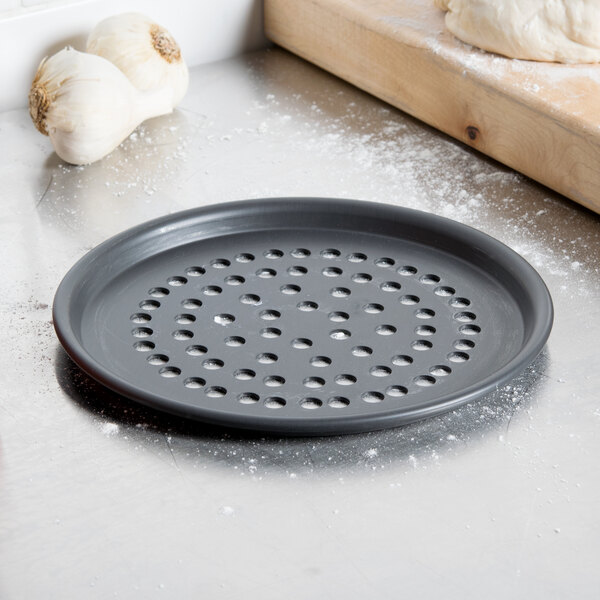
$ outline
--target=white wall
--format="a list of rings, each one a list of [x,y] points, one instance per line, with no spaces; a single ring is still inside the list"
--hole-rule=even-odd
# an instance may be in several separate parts
[[[3,84],[0,88],[0,112],[26,106],[29,89],[38,64],[43,57],[55,53],[66,45],[71,45],[79,50],[85,50],[85,42],[89,32],[97,22],[111,15],[131,11],[143,12],[168,29],[178,42],[189,67],[222,59],[265,46],[262,18],[262,0],[30,0],[0,0],[0,72]]]

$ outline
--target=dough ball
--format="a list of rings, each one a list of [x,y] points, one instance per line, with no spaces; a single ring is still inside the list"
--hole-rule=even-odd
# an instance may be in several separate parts
[[[458,38],[472,45],[513,58],[552,62],[575,63],[589,63],[600,62],[600,0],[434,0],[436,6],[447,11],[446,26]]]

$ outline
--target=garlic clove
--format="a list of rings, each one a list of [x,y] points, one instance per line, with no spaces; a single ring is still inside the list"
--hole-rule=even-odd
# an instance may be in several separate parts
[[[148,90],[167,85],[173,90],[172,104],[173,108],[181,101],[187,90],[189,82],[189,74],[179,46],[168,31],[144,15],[136,13],[126,13],[107,18],[96,25],[89,36],[87,43],[87,52],[102,56],[117,66],[129,79],[134,86],[141,90]]]
[[[169,88],[161,88],[147,92],[138,91],[119,69],[108,61],[96,55],[83,53],[68,47],[41,62],[34,78],[29,96],[29,111],[36,128],[42,133],[49,136],[56,152],[66,162],[74,164],[87,164],[97,160],[114,150],[143,120],[172,112],[172,94]]]

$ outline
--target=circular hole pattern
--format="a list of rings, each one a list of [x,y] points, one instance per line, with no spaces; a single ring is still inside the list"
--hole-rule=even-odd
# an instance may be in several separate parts
[[[331,358],[330,358],[326,356],[315,356],[310,359],[310,363],[312,366],[321,368],[328,367],[332,362]]]
[[[406,305],[413,305],[417,304],[420,300],[421,299],[417,296],[413,295],[403,295],[399,300],[401,304]]]
[[[422,319],[426,319],[433,318],[435,315],[435,311],[431,309],[423,308],[425,309],[417,309],[414,314],[417,318]]]
[[[349,314],[345,312],[341,311],[335,311],[330,313],[329,313],[328,317],[330,321],[335,322],[344,322],[348,320],[349,318]]]
[[[308,377],[303,380],[303,384],[305,387],[312,388],[320,388],[324,386],[325,385],[325,381],[324,379],[319,377],[311,376],[312,377]]]
[[[197,377],[190,377],[185,379],[184,384],[185,387],[191,389],[196,389],[203,388],[206,382],[203,378]]]
[[[370,303],[362,307],[364,311],[365,312],[369,314],[375,314],[383,312],[384,308],[384,306],[380,304],[376,303]]]
[[[137,324],[146,323],[150,321],[152,317],[149,315],[145,313],[136,313],[131,315],[130,319],[132,322]]]
[[[342,269],[335,267],[327,267],[322,270],[322,274],[327,277],[337,277],[341,276],[343,272]]]
[[[466,312],[462,311],[464,312],[459,312],[454,315],[454,319],[461,322],[471,322],[475,320],[476,319],[476,315],[474,313],[470,312]]]
[[[191,277],[197,277],[201,276],[205,274],[205,270],[203,267],[197,266],[193,266],[186,269],[186,274]]]
[[[439,286],[434,289],[434,294],[443,297],[451,296],[455,293],[455,289],[451,287],[447,286]]]
[[[189,339],[193,338],[194,335],[192,331],[183,329],[181,330],[175,330],[172,334],[173,338],[179,341],[189,340]]]
[[[461,340],[456,340],[453,345],[457,350],[469,350],[475,347],[475,342],[471,340],[467,339],[459,339]]]
[[[419,326],[415,328],[415,333],[419,335],[426,336],[430,336],[435,334],[436,332],[436,328],[432,326],[428,326],[424,325],[426,326]]]
[[[260,399],[258,394],[253,393],[249,392],[245,392],[238,395],[238,401],[243,404],[256,404],[259,400]]]
[[[436,275],[432,274],[425,274],[420,277],[419,280],[421,283],[426,284],[432,285],[440,282],[440,277]]]
[[[363,262],[367,260],[367,256],[363,253],[352,253],[348,255],[347,259],[349,262],[358,263]]]
[[[232,286],[236,286],[241,285],[245,283],[245,279],[243,276],[235,275],[230,275],[232,276],[227,276],[224,280],[226,284]]]
[[[443,377],[448,375],[452,372],[451,368],[445,365],[436,365],[431,367],[429,371],[430,371],[431,375],[433,375],[439,377]]]
[[[311,253],[308,249],[302,248],[296,248],[290,252],[291,256],[295,258],[305,258],[311,255]]]
[[[286,404],[286,400],[280,397],[273,396],[265,399],[264,404],[265,407],[271,409],[278,409],[284,407]]]
[[[274,363],[278,360],[278,356],[276,354],[272,353],[259,353],[256,358],[259,363],[264,364],[270,364]]]
[[[387,387],[385,391],[386,394],[392,397],[400,397],[406,395],[408,392],[407,388],[403,386],[399,385],[393,385],[388,387]]]
[[[279,337],[281,334],[281,330],[277,328],[265,328],[260,330],[260,335],[263,337],[268,339],[275,338]]]
[[[407,366],[413,363],[413,359],[411,356],[407,355],[395,355],[392,359],[392,363],[397,366]]]
[[[166,364],[169,360],[168,356],[167,356],[163,354],[154,354],[149,356],[148,355],[147,361],[149,364],[154,365],[161,365]]]
[[[463,352],[453,352],[448,355],[448,360],[452,362],[457,363],[465,362],[469,359],[469,355],[467,353]]]
[[[461,297],[455,297],[450,300],[449,303],[453,308],[464,308],[469,307],[471,303],[469,299]]]
[[[213,398],[219,398],[224,397],[227,393],[227,392],[226,388],[219,386],[211,386],[207,388],[205,392],[208,397]]]
[[[246,263],[254,261],[255,257],[253,254],[249,253],[240,253],[235,256],[235,260],[240,263]]]
[[[291,284],[287,284],[280,287],[280,290],[283,294],[292,295],[299,293],[301,290],[300,286]]]
[[[344,408],[350,405],[350,401],[348,398],[340,396],[335,396],[328,399],[328,405],[333,408]]]
[[[387,281],[380,284],[380,289],[385,292],[396,292],[400,290],[401,288],[401,284],[397,282],[393,281]]]
[[[140,327],[132,330],[132,335],[137,338],[145,338],[150,336],[153,334],[153,330],[147,327]]]
[[[434,346],[433,345],[430,341],[426,340],[416,340],[411,343],[411,347],[415,350],[420,351],[426,351],[432,348]]]
[[[375,391],[368,391],[361,395],[362,400],[368,403],[378,403],[384,401],[384,396],[382,393]]]
[[[186,353],[191,356],[199,356],[204,355],[207,353],[207,349],[205,346],[199,345],[192,345],[186,348]]]
[[[225,326],[229,325],[235,321],[235,316],[231,314],[225,313],[220,313],[222,314],[218,314],[213,317],[214,322],[220,325]]]
[[[435,384],[436,380],[434,377],[427,375],[422,375],[414,378],[413,380],[415,384],[422,387],[426,387],[431,386]]]
[[[277,273],[274,269],[266,268],[262,268],[256,271],[256,275],[261,278],[271,278],[276,277]]]
[[[152,350],[155,348],[155,344],[153,342],[145,341],[143,342],[139,342],[135,343],[133,347],[138,351],[141,352],[147,352]]]
[[[188,280],[184,277],[180,276],[174,276],[167,279],[167,283],[173,287],[177,287],[182,286],[186,284]]]
[[[387,257],[383,257],[375,260],[374,263],[377,266],[383,268],[387,268],[391,267],[395,264],[395,260],[391,258]]]
[[[230,337],[226,337],[224,341],[227,346],[234,347],[238,347],[244,345],[246,341],[244,337],[238,336],[228,336]]]
[[[346,297],[350,296],[351,292],[348,288],[342,287],[334,287],[336,288],[332,288],[330,292],[333,297],[340,298]]]
[[[150,299],[140,302],[139,307],[144,310],[149,310],[149,311],[158,309],[161,305],[159,301]]]
[[[377,365],[372,367],[371,367],[369,371],[371,375],[375,376],[376,377],[385,377],[390,375],[392,371],[389,367],[382,365]]]
[[[249,369],[239,369],[234,372],[234,377],[237,379],[242,381],[247,380],[253,379],[256,375],[256,374],[253,370]]]
[[[310,301],[302,301],[297,304],[297,308],[302,311],[307,312],[309,312],[314,311],[318,309],[318,305],[316,302]]]
[[[282,376],[274,375],[270,375],[263,378],[263,382],[266,386],[273,387],[280,387],[285,384],[285,380]]]
[[[353,347],[351,351],[354,356],[359,357],[365,357],[370,356],[373,352],[372,348],[369,347],[364,345],[360,345],[362,346],[357,346]]]
[[[312,346],[313,342],[309,339],[305,338],[295,338],[291,343],[292,347],[296,348],[297,349],[306,349]]]
[[[322,407],[323,403],[320,399],[311,397],[307,397],[300,401],[300,406],[305,409],[316,409]]]
[[[209,285],[211,286],[206,286],[201,289],[203,290],[201,290],[204,295],[211,296],[219,295],[222,291],[222,290],[223,289],[218,286],[214,285]]]
[[[221,360],[216,358],[210,358],[203,361],[202,364],[203,367],[208,370],[217,370],[223,368],[224,364],[225,363]]]
[[[367,283],[371,281],[372,280],[372,276],[370,274],[366,273],[356,273],[351,276],[352,281],[356,283]]]
[[[263,253],[266,258],[271,259],[279,259],[283,257],[283,253],[281,250],[277,249],[272,249],[268,250]]]
[[[258,295],[254,294],[242,294],[244,295],[240,296],[239,301],[243,304],[253,305],[257,305],[261,303],[261,299]]]
[[[333,248],[327,248],[329,249],[322,250],[320,254],[322,258],[329,259],[333,259],[338,258],[341,254],[342,253],[338,250]]]
[[[470,324],[472,325],[464,325],[459,328],[459,330],[462,334],[467,335],[476,335],[480,333],[481,332],[481,328],[479,326]]]
[[[397,269],[397,273],[403,276],[411,276],[417,273],[417,269],[413,266],[407,265],[403,265],[405,266],[402,266]]]
[[[210,261],[210,263],[213,268],[217,269],[221,269],[229,267],[231,263],[228,259],[218,258]]]
[[[291,276],[303,276],[307,274],[308,270],[307,268],[302,266],[295,265],[288,268],[287,271]]]
[[[164,297],[168,295],[170,293],[168,289],[163,287],[154,287],[154,288],[149,289],[148,294],[153,297]]]
[[[386,336],[389,335],[393,335],[398,330],[393,325],[387,324],[381,324],[383,325],[379,325],[374,329],[377,334]]]
[[[341,385],[347,386],[355,384],[357,382],[357,378],[351,374],[338,374],[334,380],[336,384]]]
[[[264,310],[259,313],[259,317],[264,320],[275,320],[281,317],[281,313],[279,311],[271,309],[267,309],[269,310]]]
[[[181,302],[182,307],[187,309],[190,310],[194,310],[200,308],[202,305],[202,301],[198,299],[193,298],[189,298],[184,300]]]
[[[180,375],[181,374],[181,370],[176,367],[168,366],[161,369],[160,369],[159,373],[162,377],[169,378],[174,378]]]
[[[341,329],[335,329],[337,330],[332,330],[329,335],[332,339],[337,340],[344,340],[350,337],[351,337],[351,332],[347,330]]]
[[[180,314],[175,317],[175,322],[179,324],[188,324],[193,323],[196,319],[197,318],[193,315],[191,314],[187,314],[183,313],[185,314]]]

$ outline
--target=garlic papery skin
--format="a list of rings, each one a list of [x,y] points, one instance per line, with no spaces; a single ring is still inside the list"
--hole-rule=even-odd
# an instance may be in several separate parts
[[[34,78],[29,95],[29,109],[32,120],[39,131],[49,136],[59,157],[71,164],[89,164],[112,152],[143,120],[172,112],[171,90],[166,87],[147,92],[138,91],[117,67],[108,61],[96,55],[79,52],[71,48],[66,48],[51,57],[42,61]]]
[[[173,108],[179,103],[187,91],[189,80],[188,68],[182,56],[180,47],[168,31],[144,15],[137,13],[126,13],[107,18],[96,25],[89,36],[87,43],[87,51],[105,58],[117,66],[128,78],[135,87],[141,90],[148,90],[168,85],[173,91],[172,103]]]

